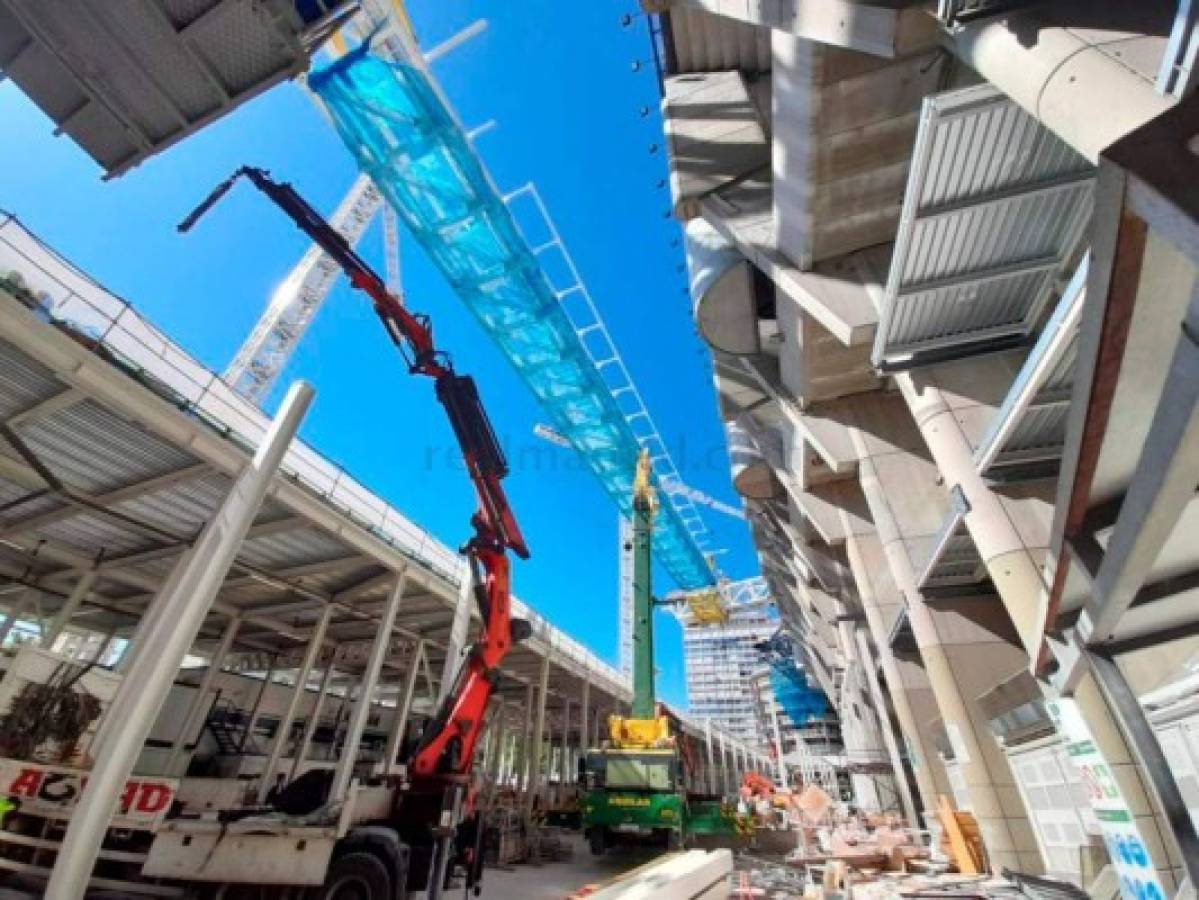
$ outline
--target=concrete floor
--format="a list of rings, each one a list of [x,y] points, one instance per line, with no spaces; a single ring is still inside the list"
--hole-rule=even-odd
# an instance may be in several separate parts
[[[607,879],[643,864],[655,855],[655,851],[635,850],[630,848],[613,850],[603,857],[594,857],[581,836],[572,836],[570,839],[574,849],[572,860],[565,862],[551,862],[538,866],[520,865],[506,871],[490,868],[485,871],[482,896],[483,900],[562,900],[578,889]]]

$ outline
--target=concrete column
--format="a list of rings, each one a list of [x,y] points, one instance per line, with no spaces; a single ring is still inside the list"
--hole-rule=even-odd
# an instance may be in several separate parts
[[[1005,755],[989,732],[985,718],[974,699],[989,686],[1022,667],[1018,649],[985,633],[957,612],[940,617],[940,626],[920,594],[911,552],[914,545],[930,546],[947,512],[943,489],[939,486],[936,468],[913,449],[897,449],[891,438],[902,440],[905,425],[902,407],[889,405],[877,423],[888,433],[885,439],[851,428],[851,436],[860,454],[859,472],[862,488],[894,581],[907,602],[907,613],[941,717],[954,741],[963,778],[995,872],[1006,866],[1026,873],[1044,871],[1033,831]],[[900,529],[898,506],[907,518],[907,530]],[[979,610],[986,602],[973,601]]]
[[[232,645],[240,626],[240,618],[230,618],[221,638],[210,659],[208,667],[201,679],[196,692],[184,718],[184,724],[177,740],[173,742],[166,769],[167,774],[172,776],[185,774],[178,771],[178,765],[184,752],[186,742],[200,725],[199,719],[206,711],[206,699]]]
[[[879,651],[879,661],[887,681],[889,695],[910,756],[922,810],[926,811],[926,818],[935,814],[939,795],[951,793],[948,780],[940,761],[928,741],[927,719],[917,714],[920,697],[927,696],[934,707],[926,676],[921,667],[900,664],[890,646],[891,626],[904,607],[904,601],[891,574],[878,534],[853,535],[846,542],[847,556],[870,633]]]
[[[1168,892],[1176,890],[1186,874],[1174,831],[1160,813],[1155,794],[1150,785],[1150,778],[1139,761],[1093,670],[1088,670],[1079,680],[1072,696],[1091,733],[1091,737],[1107,764],[1133,817],[1135,826],[1150,856],[1159,878]],[[1115,666],[1115,662],[1107,662],[1107,666]]]
[[[972,401],[964,406],[956,391],[944,392],[939,385],[939,378],[951,384],[967,377],[962,367],[934,367],[916,374],[904,373],[895,378],[948,490],[959,487],[969,506],[965,523],[1019,636],[1024,649],[1031,659],[1039,656],[1041,628],[1045,618],[1045,586],[1031,540],[1042,550],[1047,546],[1053,509],[1047,499],[1028,498],[1022,503],[1002,499],[989,488],[976,467],[971,437],[985,425],[970,426],[966,413],[978,410],[991,414],[991,406]],[[1004,372],[987,370],[1002,386]]]
[[[96,571],[92,569],[83,573],[47,628],[41,643],[46,649],[52,649],[55,642],[59,636],[78,610],[94,583],[96,576]]]
[[[4,644],[16,623],[24,614],[28,607],[35,592],[34,589],[28,588],[21,592],[15,604],[9,609],[9,613],[0,628],[0,647]]]
[[[456,677],[468,651],[467,642],[471,613],[474,602],[474,588],[473,571],[468,562],[464,562],[461,583],[456,603],[444,659],[436,705],[438,709],[452,689]]]
[[[144,638],[153,651],[140,653],[119,687],[105,718],[121,725],[111,729],[70,820],[44,895],[51,900],[78,900],[83,897],[100,845],[130,774],[188,649],[192,645],[262,501],[267,489],[310,404],[314,390],[308,385],[299,381],[291,387],[256,453],[192,548],[176,564],[177,577],[167,579],[172,590],[160,592],[151,605],[161,610],[157,627]]]
[[[900,750],[886,711],[886,700],[881,689],[870,653],[865,630],[861,628],[855,628],[855,639],[874,703],[882,719],[882,735],[892,768],[894,780],[904,814],[912,828],[919,828],[921,824],[908,782]]]
[[[423,637],[415,645],[410,667],[397,703],[396,710],[385,748],[383,760],[383,774],[391,773],[397,765],[397,759],[410,716],[414,693],[425,645]]]
[[[772,701],[767,704],[770,710],[773,740],[776,754],[777,767],[777,775],[780,786],[786,786],[787,782],[786,777],[782,739],[777,708],[775,703]]]
[[[546,715],[550,662],[549,649],[543,660],[537,695],[537,704],[534,731],[530,749],[529,785],[527,797],[528,807],[532,807],[533,799],[539,792],[543,783],[543,771],[545,767],[542,760],[543,746],[545,738]]]
[[[341,757],[336,768],[328,796],[328,802],[333,803],[344,800],[348,791],[362,736],[369,714],[372,700],[386,656],[389,650],[396,618],[403,596],[407,572],[402,571],[397,574],[395,582],[384,607],[382,619],[362,678],[360,695],[350,715]]]
[[[333,605],[327,603],[317,621],[299,668],[296,673],[295,681],[286,710],[280,721],[271,745],[258,789],[259,804],[265,802],[266,796],[273,784],[274,775],[287,744],[300,703],[305,694],[309,676],[323,646],[325,634],[333,612]]]
[[[337,651],[333,650],[324,669],[313,707],[305,723],[303,734],[294,754],[293,760],[289,775],[289,781],[294,780],[299,774],[303,762],[308,756],[315,731],[318,726],[324,703],[327,697],[329,688],[335,673],[335,664],[337,660]]]

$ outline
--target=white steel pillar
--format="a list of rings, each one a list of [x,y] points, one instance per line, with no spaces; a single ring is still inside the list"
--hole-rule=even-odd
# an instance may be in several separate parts
[[[59,636],[78,610],[90,590],[96,578],[96,572],[93,568],[83,573],[47,628],[41,644],[45,649],[52,649],[55,642]]]
[[[297,673],[289,702],[285,712],[278,725],[259,784],[258,793],[259,804],[265,802],[266,795],[271,788],[275,771],[285,750],[300,703],[306,692],[307,683],[313,667],[318,658],[324,642],[324,637],[333,612],[333,604],[326,604],[316,624]]]
[[[590,696],[590,680],[584,680],[582,688],[579,745],[579,753],[584,755],[591,744],[591,719]],[[589,679],[590,673],[586,672],[584,677]]]
[[[209,663],[185,716],[183,726],[177,740],[173,742],[166,769],[167,774],[172,777],[183,774],[176,770],[188,739],[196,730],[200,723],[199,718],[205,711],[207,697],[238,632],[241,622],[239,618],[231,617],[210,659]]]
[[[563,700],[563,718],[560,743],[558,790],[559,797],[563,795],[566,785],[569,760],[569,739],[571,712],[571,704],[568,698]]]
[[[474,585],[473,570],[467,561],[463,566],[462,580],[457,599],[440,680],[436,705],[438,709],[452,689],[457,675],[468,650],[467,641],[472,606],[474,602]]]
[[[516,790],[527,794],[531,774],[530,763],[530,753],[531,733],[535,699],[535,687],[532,683],[526,687],[526,696],[522,729],[519,738],[519,759],[515,761],[516,769]]]
[[[140,653],[118,689],[105,718],[122,726],[111,729],[72,815],[45,892],[48,900],[79,900],[83,897],[102,841],[129,776],[185,656],[192,644],[259,508],[268,487],[311,402],[314,390],[304,382],[294,383],[253,458],[234,483],[232,489],[191,550],[176,563],[177,578],[167,579],[173,590],[159,593],[152,605],[164,611],[156,628],[144,637],[153,652]]]
[[[543,660],[537,698],[537,706],[533,739],[531,743],[529,787],[527,799],[529,810],[542,784],[542,747],[545,736],[546,712],[550,663],[550,656],[547,648],[547,653]]]
[[[415,645],[410,668],[405,680],[402,693],[397,704],[395,715],[384,752],[383,763],[383,773],[387,774],[394,770],[397,764],[397,760],[410,715],[412,703],[425,643],[422,637]]]
[[[371,703],[387,653],[390,648],[393,629],[405,587],[406,571],[400,571],[384,608],[382,619],[362,678],[360,694],[350,715],[341,757],[338,762],[328,797],[329,802],[339,802],[345,799],[349,787],[363,732],[369,715]]]
[[[276,673],[276,656],[272,656],[268,664],[263,683],[255,699],[243,737],[240,749],[244,751],[247,744],[252,741],[266,698]]]
[[[311,712],[306,721],[302,737],[295,751],[289,775],[289,781],[294,780],[299,774],[303,762],[308,756],[312,740],[319,723],[320,716],[334,675],[338,653],[335,649],[331,654],[322,674],[320,685]]]

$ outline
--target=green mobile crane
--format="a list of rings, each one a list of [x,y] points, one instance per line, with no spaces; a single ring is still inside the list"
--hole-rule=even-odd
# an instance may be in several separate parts
[[[658,710],[655,698],[653,645],[651,559],[653,521],[657,510],[657,498],[651,482],[648,453],[643,451],[638,461],[633,493],[633,694],[631,717],[611,716],[608,739],[599,748],[588,749],[580,773],[585,789],[582,807],[583,826],[593,853],[599,855],[616,842],[657,840],[669,847],[680,846],[687,813],[682,761],[669,719]]]

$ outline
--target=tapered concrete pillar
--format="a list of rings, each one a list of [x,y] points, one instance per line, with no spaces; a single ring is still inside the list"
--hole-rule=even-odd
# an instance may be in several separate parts
[[[963,365],[938,367],[898,376],[896,381],[948,491],[959,487],[969,507],[963,519],[1030,658],[1036,658],[1040,651],[1040,637],[1046,610],[1039,557],[1048,545],[1052,508],[1048,498],[1025,497],[1018,501],[1002,498],[988,487],[975,465],[971,436],[977,440],[991,406],[963,400],[957,390],[941,390],[941,379],[953,386],[969,377]],[[1006,393],[1002,358],[991,361],[986,371],[999,386],[997,401]],[[977,423],[963,414],[968,410],[981,410],[983,422]]]
[[[333,650],[325,666],[313,707],[306,721],[302,736],[295,752],[289,775],[289,781],[295,779],[301,772],[302,765],[309,755],[312,741],[334,676],[338,653]]]
[[[1007,760],[990,733],[975,698],[986,688],[965,694],[962,686],[973,687],[979,677],[992,684],[1020,668],[1019,663],[1008,667],[1013,649],[999,641],[979,641],[975,632],[953,633],[961,619],[943,620],[940,629],[918,589],[913,553],[927,554],[948,509],[936,468],[923,454],[903,407],[889,399],[872,408],[868,426],[851,428],[851,437],[859,454],[859,480],[893,580],[907,602],[907,614],[941,717],[957,751],[957,759],[994,871],[1006,866],[1026,873],[1044,871],[1039,849]]]
[[[188,649],[192,646],[201,626],[259,508],[268,487],[311,402],[313,389],[300,381],[291,387],[256,453],[190,551],[181,557],[167,586],[150,605],[159,610],[155,627],[143,640],[153,651],[140,653],[115,694],[104,718],[121,723],[119,728],[111,728],[71,818],[46,888],[46,897],[55,900],[78,900],[83,897],[103,838],[129,776]]]
[[[92,569],[83,573],[77,581],[67,598],[54,617],[46,630],[41,643],[44,648],[51,649],[59,636],[72,619],[87,596],[96,578],[96,571]]]
[[[179,769],[185,749],[186,740],[196,731],[200,724],[199,718],[207,712],[207,698],[222,667],[225,657],[232,646],[241,623],[239,618],[230,618],[218,644],[211,655],[208,666],[189,705],[178,739],[172,742],[171,754],[166,767],[167,774],[172,777],[184,775]]]
[[[920,797],[920,809],[926,812],[926,818],[934,814],[940,795],[951,793],[948,780],[940,761],[928,740],[927,719],[916,715],[917,694],[930,695],[927,678],[919,666],[911,667],[907,680],[890,646],[891,628],[904,606],[902,595],[896,586],[877,534],[852,535],[846,542],[847,556],[870,633],[879,652],[879,659],[889,690],[889,694],[911,763]]]
[[[274,735],[258,789],[258,801],[263,803],[275,780],[275,773],[286,747],[300,704],[306,693],[308,679],[323,646],[325,634],[333,612],[333,604],[326,604],[315,625],[303,658],[297,671],[288,704]]]
[[[705,777],[706,789],[709,793],[714,794],[718,792],[716,777],[716,769],[713,748],[713,741],[710,717],[704,719],[704,733],[706,757]]]
[[[396,712],[389,733],[383,759],[384,773],[391,773],[396,767],[399,754],[410,716],[415,689],[425,645],[424,639],[419,639],[414,648],[410,666],[397,702]]]
[[[344,800],[348,791],[361,740],[369,715],[374,692],[378,682],[385,658],[390,648],[395,621],[402,600],[407,573],[402,571],[397,574],[395,583],[385,603],[382,618],[362,677],[360,694],[350,715],[341,757],[336,768],[328,797],[330,803]]]

